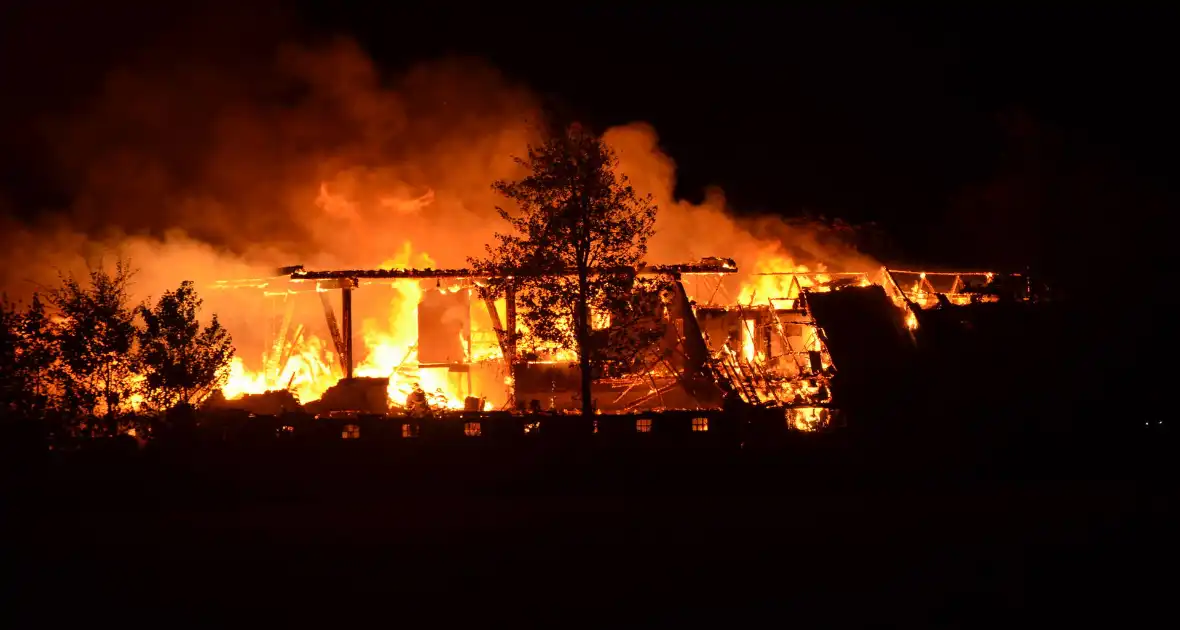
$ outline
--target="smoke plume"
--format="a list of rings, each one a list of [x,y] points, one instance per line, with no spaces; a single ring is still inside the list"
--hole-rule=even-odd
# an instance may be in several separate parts
[[[312,268],[365,268],[390,263],[460,267],[501,229],[491,182],[517,174],[512,156],[524,153],[539,106],[534,94],[479,60],[450,58],[421,63],[393,76],[384,75],[354,41],[340,38],[311,44],[254,45],[257,54],[245,59],[179,45],[135,55],[107,71],[94,95],[42,126],[57,180],[70,192],[71,202],[30,222],[4,218],[1,287],[16,299],[55,282],[58,272],[77,273],[124,255],[139,269],[134,292],[140,297],[156,296],[188,279],[202,287],[220,279],[256,276],[261,269],[301,263]],[[656,131],[638,122],[605,132],[638,191],[653,194],[661,209],[648,260],[655,262],[688,262],[704,256],[728,256],[755,270],[764,259],[867,269],[872,264],[847,248],[825,241],[818,231],[766,217],[735,219],[718,189],[700,206],[674,199],[675,163],[660,150]],[[208,306],[222,314],[238,341],[263,335],[250,329],[256,296],[203,291]]]

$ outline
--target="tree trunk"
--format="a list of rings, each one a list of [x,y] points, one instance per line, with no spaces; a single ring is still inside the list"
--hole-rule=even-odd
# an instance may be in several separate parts
[[[592,379],[589,342],[588,283],[588,270],[586,265],[580,262],[578,272],[579,289],[576,312],[576,333],[580,371],[582,413],[585,418],[594,415],[594,409],[591,390]]]
[[[105,370],[106,374],[104,385],[106,408],[106,423],[109,437],[117,437],[118,433],[118,428],[114,408],[112,404],[111,377],[112,371],[108,363]]]

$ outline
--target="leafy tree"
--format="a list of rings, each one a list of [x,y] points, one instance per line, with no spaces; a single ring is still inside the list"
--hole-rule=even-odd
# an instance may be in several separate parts
[[[134,274],[128,262],[122,260],[117,263],[113,275],[102,269],[90,271],[88,285],[83,285],[73,276],[61,276],[61,286],[49,292],[47,297],[60,319],[52,324],[53,335],[59,358],[54,370],[55,383],[63,410],[72,413],[105,414],[111,433],[117,430],[116,416],[129,405],[135,388],[136,367],[135,344],[137,333],[134,323],[135,312],[130,304],[129,291],[130,281]]]
[[[21,333],[21,312],[5,298],[0,303],[0,415],[7,415],[7,412],[18,412],[27,386],[26,375],[22,369],[21,358],[23,347],[23,339]]]
[[[528,147],[527,157],[515,159],[529,173],[519,181],[497,181],[492,188],[515,204],[518,214],[496,207],[501,217],[513,228],[511,234],[496,234],[497,245],[487,247],[488,258],[468,261],[483,275],[492,276],[484,293],[502,295],[507,282],[513,282],[524,323],[535,338],[577,352],[581,374],[581,399],[583,415],[594,413],[591,386],[595,363],[599,366],[611,341],[623,341],[620,335],[596,335],[592,328],[591,312],[609,312],[613,316],[630,314],[636,287],[635,269],[643,263],[648,240],[653,234],[657,209],[650,196],[638,197],[625,176],[617,172],[618,158],[602,138],[579,125],[546,128],[542,143]],[[624,322],[614,318],[609,329],[622,330]]]
[[[42,414],[48,406],[52,392],[50,388],[50,377],[57,358],[57,352],[50,320],[39,294],[34,294],[28,308],[22,313],[19,320],[21,345],[18,365],[24,376],[25,386],[23,399],[25,413],[32,415]]]
[[[166,292],[152,309],[143,304],[136,309],[145,324],[138,334],[140,363],[144,378],[144,400],[155,409],[166,410],[183,404],[197,405],[224,384],[234,352],[230,335],[214,314],[209,325],[202,328],[197,316],[203,302],[198,296],[191,281],[184,281],[177,290]]]

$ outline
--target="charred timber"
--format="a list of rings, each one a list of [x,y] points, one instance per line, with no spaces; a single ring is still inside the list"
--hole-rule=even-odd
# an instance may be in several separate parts
[[[839,272],[817,271],[798,272],[796,271],[785,271],[783,272],[763,272],[751,274],[757,276],[817,276],[840,277],[860,277],[867,276],[868,272]]]
[[[352,324],[353,320],[352,313],[352,289],[346,287],[341,290],[342,294],[342,315],[343,323],[342,338],[344,350],[344,355],[342,358],[344,363],[345,377],[348,380],[352,380],[354,375],[353,332]]]
[[[454,279],[488,277],[488,275],[468,269],[372,269],[317,271],[295,271],[289,277],[295,281],[309,281],[358,279]],[[731,274],[737,272],[736,264],[728,263],[705,263],[662,265],[650,265],[638,268],[625,267],[615,268],[598,268],[591,270],[592,274],[680,275],[687,274]],[[516,272],[508,275],[525,276],[529,274]],[[565,275],[573,275],[577,272],[570,270]]]
[[[313,271],[302,271],[291,274],[290,278],[295,281],[306,280],[310,281],[364,279],[402,279],[425,278],[463,278],[474,277],[468,269],[427,269],[397,269]]]
[[[954,276],[989,277],[997,275],[1005,275],[1018,276],[1021,274],[997,274],[993,272],[979,271],[923,271],[888,268],[889,273],[894,273],[912,275],[943,276],[949,277]]]
[[[344,368],[344,359],[348,355],[348,351],[345,345],[329,298],[326,292],[319,293],[330,335],[335,346],[342,363],[341,367]]]

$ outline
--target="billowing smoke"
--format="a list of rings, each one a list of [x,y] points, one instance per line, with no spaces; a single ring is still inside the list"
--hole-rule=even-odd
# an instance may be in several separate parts
[[[638,191],[652,194],[660,209],[656,227],[657,233],[650,246],[650,260],[661,262],[690,262],[709,255],[734,258],[740,268],[750,271],[789,271],[781,266],[788,261],[816,270],[822,268],[856,271],[873,269],[878,264],[859,253],[845,241],[806,221],[789,221],[777,216],[738,216],[727,205],[723,191],[715,187],[707,191],[705,201],[699,205],[676,199],[674,194],[676,169],[674,161],[660,149],[656,132],[649,124],[636,123],[607,130],[605,138],[620,156],[620,166]]]
[[[140,270],[134,291],[141,296],[156,296],[186,279],[206,287],[215,280],[256,275],[260,269],[300,263],[311,268],[365,268],[397,260],[404,264],[460,267],[501,229],[491,182],[517,173],[511,156],[523,153],[537,109],[535,96],[479,60],[450,59],[421,63],[395,77],[383,76],[355,42],[340,39],[309,45],[281,45],[247,61],[231,62],[226,55],[150,51],[109,71],[94,97],[45,127],[57,178],[72,191],[72,202],[29,225],[5,219],[0,287],[16,299],[55,282],[58,271],[77,273],[124,255]],[[736,219],[728,213],[722,192],[714,190],[700,207],[674,199],[675,165],[659,148],[655,130],[639,123],[606,132],[636,188],[654,194],[661,211],[649,259],[658,262],[692,261],[703,256],[727,256],[754,268],[760,259],[790,259],[803,264],[868,268],[871,262],[819,237],[819,232],[771,218]],[[222,314],[241,345],[263,337],[250,323],[257,297],[203,290],[207,304]]]
[[[512,172],[511,154],[523,146],[532,101],[525,90],[508,85],[495,71],[477,62],[448,60],[417,66],[387,89],[373,64],[352,41],[337,41],[315,48],[282,48],[263,77],[257,71],[157,64],[112,72],[94,106],[55,130],[55,148],[63,169],[79,190],[64,225],[93,237],[112,230],[158,238],[179,229],[191,238],[248,261],[269,264],[378,265],[406,240],[439,258],[460,262],[493,203],[489,182]]]

